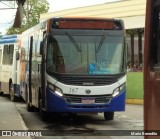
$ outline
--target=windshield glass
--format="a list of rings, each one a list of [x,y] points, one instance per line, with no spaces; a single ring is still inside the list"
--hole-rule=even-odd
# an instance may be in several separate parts
[[[123,65],[124,60],[123,53],[124,55],[123,49],[124,51],[124,36],[110,35],[106,35],[105,33],[101,35],[90,35],[80,34],[76,35],[76,34],[72,35],[70,32],[66,32],[66,34],[62,35],[53,35],[51,41],[48,42],[47,53],[47,71],[51,73],[57,73],[78,74],[117,74],[123,72],[124,68],[122,65]]]

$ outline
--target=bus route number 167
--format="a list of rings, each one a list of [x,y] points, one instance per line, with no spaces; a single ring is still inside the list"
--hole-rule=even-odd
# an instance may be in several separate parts
[[[69,93],[73,93],[74,94],[78,92],[78,88],[70,88]]]

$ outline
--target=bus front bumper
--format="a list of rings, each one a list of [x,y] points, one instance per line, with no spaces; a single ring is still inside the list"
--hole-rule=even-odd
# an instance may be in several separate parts
[[[125,96],[126,92],[125,90],[122,92],[117,96],[112,98],[110,102],[105,104],[106,103],[100,104],[92,104],[72,103],[67,103],[66,99],[55,94],[49,89],[47,89],[46,92],[46,105],[47,103],[46,110],[48,112],[71,112],[75,113],[90,112],[110,112],[121,111],[125,111]]]

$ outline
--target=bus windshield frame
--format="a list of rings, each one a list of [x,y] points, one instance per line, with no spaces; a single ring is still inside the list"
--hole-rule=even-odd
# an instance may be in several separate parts
[[[125,64],[125,39],[123,30],[82,30],[62,29],[64,30],[55,29],[49,36],[47,46],[47,54],[46,59],[47,63],[46,68],[48,73],[53,74],[57,73],[60,74],[66,74],[87,75],[102,75],[117,74],[126,72]]]

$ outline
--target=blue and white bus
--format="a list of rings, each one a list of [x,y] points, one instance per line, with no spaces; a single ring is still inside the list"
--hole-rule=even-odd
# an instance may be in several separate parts
[[[0,38],[0,92],[1,96],[4,92],[10,94],[11,101],[15,101],[17,96],[19,97],[20,95],[20,90],[19,92],[20,86],[19,81],[19,51],[18,53],[20,46],[20,35],[5,35]]]
[[[39,108],[43,119],[46,118],[47,113],[52,112],[81,113],[104,113],[105,120],[113,120],[115,111],[125,111],[126,78],[126,59],[125,36],[125,29],[122,21],[117,19],[75,18],[51,18],[39,24],[22,33],[22,43],[23,55],[21,60],[23,63],[23,80],[21,80],[22,85],[22,96],[26,101],[28,110],[31,110],[33,106]]]

